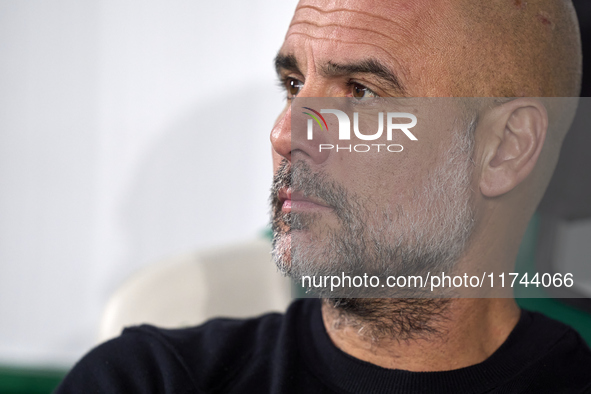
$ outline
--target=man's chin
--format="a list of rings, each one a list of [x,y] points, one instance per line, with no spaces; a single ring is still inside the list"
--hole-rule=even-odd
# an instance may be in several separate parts
[[[273,260],[282,274],[287,276],[291,270],[291,233],[282,232],[280,233],[274,232],[273,237],[273,243],[272,254]]]
[[[295,271],[299,272],[304,264],[318,260],[314,257],[322,253],[318,252],[326,249],[326,245],[322,244],[310,229],[293,229],[286,233],[274,233],[272,254],[274,262],[282,273],[293,278],[293,275],[297,275]],[[294,253],[297,255],[294,263]],[[294,267],[295,263],[299,267]]]

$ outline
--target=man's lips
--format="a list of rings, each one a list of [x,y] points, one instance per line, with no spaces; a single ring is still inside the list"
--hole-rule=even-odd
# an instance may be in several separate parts
[[[282,211],[287,213],[293,211],[291,210],[304,211],[331,209],[332,208],[315,199],[311,197],[307,197],[300,193],[289,188],[281,188],[278,194],[278,198],[282,205]]]

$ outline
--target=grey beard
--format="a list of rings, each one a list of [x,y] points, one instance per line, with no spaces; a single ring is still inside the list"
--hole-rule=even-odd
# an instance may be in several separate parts
[[[407,207],[398,206],[393,209],[377,208],[372,211],[367,207],[367,202],[326,177],[323,173],[313,172],[305,161],[297,161],[291,166],[285,161],[281,166],[275,178],[272,196],[274,211],[273,230],[273,257],[282,273],[299,282],[303,276],[340,276],[343,272],[348,275],[374,275],[379,277],[382,284],[388,276],[434,275],[443,272],[450,273],[461,254],[472,231],[473,217],[470,201],[471,157],[474,123],[465,134],[459,133],[445,157],[446,163],[438,167],[428,176],[421,189],[416,191]],[[279,189],[284,186],[293,188],[308,196],[315,196],[331,206],[339,221],[340,227],[334,230],[323,230],[322,234],[303,239],[298,231],[311,228],[317,219],[317,215],[299,212],[283,213],[278,201],[273,201]],[[312,289],[319,295],[325,297],[424,297],[445,296],[431,294],[428,288],[384,289],[371,289],[365,288],[343,289],[339,295],[325,288]]]
[[[441,336],[445,334],[443,327],[447,316],[446,312],[451,299],[431,299],[417,298],[395,299],[384,298],[378,299],[346,298],[323,299],[325,313],[329,314],[333,330],[339,330],[348,327],[354,328],[358,335],[364,339],[376,343],[383,339],[394,339],[401,341],[432,338],[436,336]]]
[[[280,270],[297,282],[304,276],[339,276],[344,272],[351,276],[365,273],[380,277],[380,282],[389,276],[437,274],[442,272],[451,273],[465,248],[474,224],[470,198],[470,184],[472,169],[473,134],[477,123],[475,118],[466,128],[464,121],[464,132],[457,132],[444,157],[445,161],[428,175],[420,190],[415,190],[413,197],[406,206],[397,206],[393,209],[367,209],[361,198],[350,194],[343,187],[329,179],[323,173],[313,172],[305,162],[295,162],[291,168],[285,160],[275,178],[272,193],[273,221],[273,257]],[[427,289],[386,289],[344,289],[339,293],[330,292],[330,288],[313,289],[316,295],[326,298],[338,315],[334,322],[362,328],[373,339],[386,335],[409,339],[415,333],[436,333],[436,322],[442,319],[448,300],[434,298],[450,296],[446,293],[433,294]],[[318,197],[331,206],[339,221],[339,230],[326,231],[320,236],[302,241],[297,231],[313,227],[317,216],[295,212],[284,214],[276,198],[277,192],[283,186],[290,186],[306,195]]]

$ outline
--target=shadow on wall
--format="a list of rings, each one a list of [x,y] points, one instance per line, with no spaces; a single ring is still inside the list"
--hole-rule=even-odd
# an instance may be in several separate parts
[[[272,178],[271,150],[269,136],[272,126],[282,107],[281,94],[275,86],[255,85],[200,100],[190,112],[162,131],[160,138],[142,160],[125,196],[121,209],[122,224],[127,236],[126,271],[130,272],[143,265],[174,254],[189,252],[202,247],[253,237],[268,224],[268,193]]]

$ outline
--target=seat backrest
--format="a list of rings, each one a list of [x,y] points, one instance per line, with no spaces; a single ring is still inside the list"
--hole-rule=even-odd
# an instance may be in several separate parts
[[[99,336],[100,342],[119,335],[124,327],[146,323],[168,328],[173,328],[197,325],[213,317],[250,317],[270,311],[284,311],[291,299],[291,288],[289,280],[278,273],[270,255],[271,245],[267,239],[257,239],[249,242],[221,247],[177,257],[157,263],[138,272],[122,284],[111,297],[104,311],[101,321]]]

